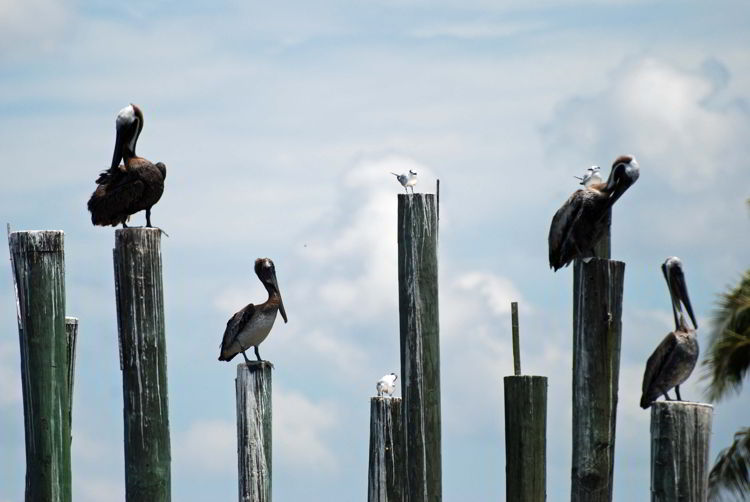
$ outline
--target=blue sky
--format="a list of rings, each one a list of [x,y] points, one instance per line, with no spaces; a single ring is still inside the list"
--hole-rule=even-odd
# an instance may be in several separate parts
[[[363,500],[366,490],[369,399],[381,374],[399,370],[395,220],[398,186],[389,172],[419,171],[418,191],[432,191],[437,177],[441,180],[440,288],[444,500],[503,500],[504,468],[502,376],[511,374],[510,301],[520,301],[524,372],[549,376],[548,500],[568,500],[570,470],[571,270],[548,270],[546,240],[551,215],[577,186],[573,176],[598,163],[606,172],[617,154],[633,153],[641,164],[641,178],[614,208],[613,257],[626,262],[622,357],[615,471],[615,500],[644,500],[649,494],[649,414],[637,407],[645,360],[673,323],[659,265],[670,254],[682,257],[704,348],[715,295],[748,267],[750,120],[749,6],[744,2],[589,0],[541,1],[419,0],[198,3],[194,2],[76,2],[7,0],[0,2],[0,215],[16,229],[65,229],[68,313],[81,318],[74,407],[74,499],[82,502],[123,499],[122,406],[111,258],[113,230],[92,227],[85,206],[97,174],[111,160],[116,112],[131,101],[140,105],[146,117],[138,154],[168,166],[166,192],[151,217],[171,235],[163,243],[174,500],[193,502],[236,498],[234,365],[216,361],[226,319],[245,303],[262,301],[265,293],[251,270],[256,256],[273,257],[289,318],[262,344],[262,356],[274,362],[274,492],[276,500]],[[0,502],[22,499],[25,466],[17,334],[9,265],[0,269],[0,424]],[[745,396],[717,405],[711,458],[748,419]],[[698,369],[683,391],[685,399],[702,399]]]

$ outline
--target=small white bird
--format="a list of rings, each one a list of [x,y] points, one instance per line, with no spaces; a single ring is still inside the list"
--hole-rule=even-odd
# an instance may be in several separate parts
[[[395,389],[395,382],[398,377],[394,372],[389,374],[385,375],[378,381],[376,386],[378,397],[383,397],[384,394],[391,396]]]
[[[417,173],[410,169],[407,174],[402,174],[390,173],[397,177],[398,182],[405,188],[406,193],[408,193],[408,187],[411,187],[413,195],[414,191],[413,187],[417,182]]]
[[[600,166],[593,166],[588,168],[586,172],[583,177],[573,176],[577,179],[581,180],[580,184],[587,188],[591,185],[597,183],[601,183],[602,179],[600,175]]]

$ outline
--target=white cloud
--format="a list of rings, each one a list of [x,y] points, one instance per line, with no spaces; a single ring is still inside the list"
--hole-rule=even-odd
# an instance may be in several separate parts
[[[181,435],[180,440],[175,442],[175,453],[174,458],[183,463],[190,469],[199,472],[218,473],[237,468],[237,429],[235,423],[227,420],[214,419],[196,421],[190,424],[187,430]]]
[[[471,271],[464,274],[457,279],[457,287],[464,291],[474,291],[479,293],[490,309],[492,313],[497,316],[511,313],[511,302],[519,302],[522,309],[528,309],[517,287],[509,279],[487,272]]]
[[[603,159],[598,162],[610,162],[619,153],[634,153],[641,161],[643,174],[664,179],[677,192],[695,192],[727,175],[746,168],[744,164],[749,148],[740,146],[750,133],[750,115],[734,98],[723,93],[728,77],[718,70],[726,70],[719,62],[713,61],[694,71],[682,69],[662,60],[653,58],[631,58],[616,68],[606,89],[596,95],[573,98],[562,105],[547,132],[554,151],[578,158]],[[612,151],[612,145],[621,145],[618,151]]]
[[[338,424],[335,407],[332,403],[326,402],[315,403],[296,391],[286,391],[277,389],[273,395],[274,406],[273,423],[274,445],[278,445],[279,449],[278,457],[275,453],[273,457],[283,463],[288,463],[301,467],[330,471],[338,469],[338,463],[334,453],[324,437],[327,432]]]

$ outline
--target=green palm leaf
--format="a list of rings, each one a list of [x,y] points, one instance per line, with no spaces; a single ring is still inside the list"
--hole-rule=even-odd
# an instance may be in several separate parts
[[[711,334],[707,354],[702,363],[704,370],[703,378],[709,379],[709,383],[706,391],[709,399],[715,401],[722,399],[732,392],[740,392],[742,384],[742,380],[750,367],[750,270],[747,270],[742,278],[738,286],[720,296],[718,306],[713,315]]]
[[[720,452],[717,458],[716,462],[709,475],[709,486],[708,501],[713,502],[731,500],[744,501],[750,490],[750,428],[743,428],[736,433],[732,445]]]

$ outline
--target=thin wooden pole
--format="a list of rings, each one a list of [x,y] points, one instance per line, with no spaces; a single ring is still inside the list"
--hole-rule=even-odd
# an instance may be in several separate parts
[[[64,239],[63,231],[24,231],[9,233],[10,256],[16,292],[22,376],[26,454],[26,477],[25,502],[70,502],[72,498],[70,446],[71,428],[70,418],[71,394],[69,348],[65,320]]]
[[[573,433],[571,498],[573,502],[589,501],[603,502],[612,500],[616,414],[620,359],[622,300],[625,264],[623,262],[594,258],[588,264],[576,260],[574,268],[573,409]]]
[[[396,397],[371,397],[368,491],[368,502],[401,502],[405,501],[404,472],[403,432],[401,411],[402,399]]]
[[[155,228],[129,228],[117,230],[115,236],[114,263],[124,404],[125,501],[139,501],[166,502],[171,500],[171,462],[168,403],[164,310],[160,245],[160,230]]]
[[[658,401],[652,404],[651,415],[651,502],[705,502],[707,495],[707,486],[709,467],[708,460],[713,412],[713,406],[701,403]]]
[[[511,502],[544,502],[546,498],[546,426],[547,404],[547,376],[504,376],[505,428],[506,469],[506,501]]]
[[[402,408],[405,439],[406,492],[409,502],[439,502],[442,498],[441,465],[441,436],[439,331],[437,255],[437,235],[438,229],[435,196],[431,194],[418,194],[414,195],[398,194],[398,263],[401,366],[403,403]]]
[[[237,367],[236,389],[237,411],[239,502],[270,502],[272,497],[272,365],[267,361],[253,361],[248,364],[240,363]]]
[[[72,443],[72,415],[73,397],[74,379],[75,361],[76,349],[79,325],[79,320],[74,317],[66,317],[66,344],[68,351],[66,361],[68,394],[69,398],[68,403],[68,419],[71,426],[71,435],[70,440]]]
[[[512,343],[513,351],[514,371],[514,375],[518,376],[521,375],[520,345],[519,335],[518,302],[511,302],[512,324]]]

